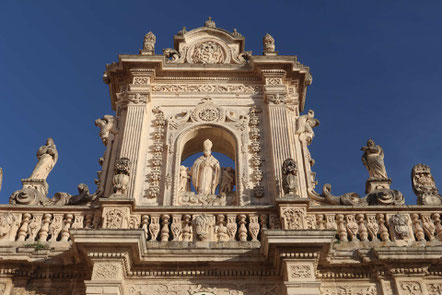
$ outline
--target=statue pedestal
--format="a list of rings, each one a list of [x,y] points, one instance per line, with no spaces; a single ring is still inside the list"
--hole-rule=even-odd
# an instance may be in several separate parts
[[[385,189],[390,189],[391,181],[391,179],[389,178],[380,178],[376,179],[372,178],[369,178],[366,182],[366,186],[365,193],[367,194],[372,192],[376,190]]]
[[[48,184],[45,179],[32,179],[28,178],[26,179],[22,179],[21,181],[23,186],[23,190],[25,188],[31,188],[36,190],[44,196],[46,196],[48,193]]]

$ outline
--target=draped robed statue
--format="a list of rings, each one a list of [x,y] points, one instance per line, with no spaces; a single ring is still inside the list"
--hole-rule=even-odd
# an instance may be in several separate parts
[[[194,163],[191,169],[192,183],[197,193],[203,195],[215,194],[216,189],[219,184],[221,180],[221,170],[219,162],[216,158],[211,155],[211,149],[213,145],[211,141],[208,139],[203,142],[203,156],[199,157]]]
[[[367,169],[369,173],[369,177],[372,179],[386,179],[388,178],[384,162],[384,154],[383,150],[380,146],[375,144],[375,143],[371,138],[367,142],[367,146],[362,147],[361,149],[364,153],[361,160],[363,164]]]
[[[40,147],[37,154],[38,161],[29,179],[39,179],[46,180],[49,174],[55,165],[58,159],[58,153],[53,138],[48,138],[45,145]]]

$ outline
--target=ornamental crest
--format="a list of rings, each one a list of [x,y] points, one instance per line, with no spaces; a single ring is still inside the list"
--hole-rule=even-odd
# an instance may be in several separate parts
[[[224,121],[225,119],[225,114],[224,110],[214,103],[211,98],[206,98],[201,101],[201,103],[192,111],[191,116],[191,120],[194,122],[217,122]]]
[[[204,41],[196,43],[195,45],[191,46],[188,52],[188,60],[190,63],[201,64],[219,64],[226,63],[226,55],[225,50],[221,44],[217,42],[212,40],[207,40],[209,41]]]

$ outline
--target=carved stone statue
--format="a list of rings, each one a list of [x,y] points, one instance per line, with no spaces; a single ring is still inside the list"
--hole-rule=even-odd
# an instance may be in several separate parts
[[[270,54],[274,54],[275,52],[275,41],[273,37],[270,34],[266,33],[266,34],[263,38],[263,54],[265,55]]]
[[[319,120],[315,119],[314,116],[314,111],[309,109],[308,113],[299,117],[296,123],[296,134],[300,136],[300,140],[308,145],[311,144],[314,134],[313,128],[317,126],[320,124]]]
[[[114,135],[117,133],[116,124],[117,123],[115,117],[111,115],[104,115],[104,117],[96,120],[95,125],[100,128],[100,130],[99,134],[101,138],[104,145],[107,146],[108,142],[109,142],[109,138],[111,134]]]
[[[231,167],[225,167],[221,170],[223,170],[221,180],[220,188],[219,192],[220,194],[224,193],[226,194],[232,192],[235,184],[235,170]]]
[[[189,168],[184,166],[180,166],[180,186],[179,191],[182,192],[189,192],[191,191],[190,180],[191,178],[189,174]]]
[[[55,165],[58,159],[58,153],[56,147],[52,138],[48,138],[45,145],[40,147],[37,154],[38,161],[29,179],[33,179],[46,180],[49,174]]]
[[[282,182],[284,194],[296,194],[297,192],[297,168],[296,164],[294,160],[289,158],[284,161],[282,167]]]
[[[418,197],[417,203],[420,205],[427,205],[436,206],[442,204],[442,197],[439,193],[437,188],[429,166],[422,164],[418,164],[413,167],[411,175],[412,183],[412,187],[414,192]]]
[[[155,50],[156,36],[151,32],[149,32],[144,36],[143,49],[139,52],[143,55],[153,55],[155,54]]]
[[[220,182],[220,166],[219,162],[216,158],[211,155],[211,149],[213,145],[211,141],[208,139],[203,142],[203,156],[199,157],[194,163],[191,169],[192,180],[192,184],[193,184],[197,193],[206,195],[209,194],[215,194],[216,189]]]
[[[369,177],[373,179],[388,179],[387,173],[385,168],[384,159],[384,153],[382,147],[374,144],[376,143],[371,139],[367,140],[367,146],[362,147],[361,149],[364,153],[361,159],[363,164],[367,169],[369,173]]]

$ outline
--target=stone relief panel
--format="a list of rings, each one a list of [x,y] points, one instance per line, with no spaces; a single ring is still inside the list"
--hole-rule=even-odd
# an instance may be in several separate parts
[[[339,286],[324,286],[321,284],[320,290],[320,294],[323,295],[375,295],[379,295],[376,285],[366,285],[362,283],[360,284],[356,284],[356,283],[353,285],[349,285],[339,284]]]
[[[429,295],[437,295],[442,294],[442,282],[434,282],[432,283],[426,284],[427,290]]]
[[[282,288],[278,283],[260,284],[256,282],[245,283],[231,282],[207,282],[207,281],[196,283],[178,282],[168,281],[154,282],[148,285],[140,284],[129,285],[127,289],[129,295],[161,295],[165,294],[174,295],[192,295],[203,294],[208,295],[212,294],[221,295],[267,295],[282,294]]]
[[[92,276],[92,280],[110,280],[121,279],[123,276],[123,271],[121,263],[117,262],[96,262],[94,264]]]

